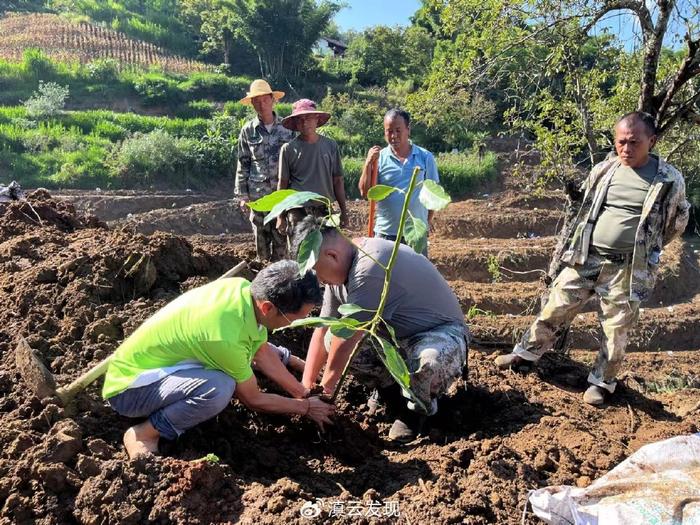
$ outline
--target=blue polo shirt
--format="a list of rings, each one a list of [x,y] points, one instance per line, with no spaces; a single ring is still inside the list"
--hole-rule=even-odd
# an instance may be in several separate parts
[[[403,191],[407,190],[413,170],[417,166],[421,168],[417,181],[429,179],[439,182],[437,166],[433,155],[425,149],[412,143],[411,153],[403,164],[393,153],[389,145],[380,151],[378,168],[378,183],[399,188]],[[396,236],[405,195],[399,192],[394,192],[383,200],[377,202],[374,234],[391,235]],[[409,207],[410,212],[416,217],[427,223],[428,211],[418,199],[419,188],[414,191]]]

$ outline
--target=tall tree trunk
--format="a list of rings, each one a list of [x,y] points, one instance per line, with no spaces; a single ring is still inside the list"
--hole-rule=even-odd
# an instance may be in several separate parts
[[[663,38],[666,32],[670,14],[675,4],[676,0],[658,0],[657,4],[659,8],[659,12],[656,27],[652,27],[642,24],[644,47],[644,57],[642,78],[639,101],[638,102],[638,110],[647,112],[656,118],[658,109],[654,103],[654,92],[656,84],[660,53],[662,48]]]

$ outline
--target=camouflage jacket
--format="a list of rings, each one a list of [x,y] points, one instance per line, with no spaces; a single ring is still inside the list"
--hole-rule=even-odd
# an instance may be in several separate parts
[[[643,205],[639,224],[636,232],[635,243],[632,259],[632,275],[629,292],[630,300],[642,301],[649,295],[654,286],[663,247],[676,237],[682,234],[688,222],[690,205],[685,196],[685,182],[680,172],[659,157],[657,174],[652,182]],[[592,233],[606,195],[613,173],[621,165],[616,156],[595,165],[581,188],[584,194],[580,208],[560,256],[561,262],[568,264],[583,264],[587,259]]]
[[[238,156],[235,180],[235,196],[249,200],[255,200],[277,190],[279,153],[282,146],[294,138],[295,133],[281,125],[281,118],[275,114],[274,125],[269,133],[257,116],[243,126],[240,132],[238,142]]]

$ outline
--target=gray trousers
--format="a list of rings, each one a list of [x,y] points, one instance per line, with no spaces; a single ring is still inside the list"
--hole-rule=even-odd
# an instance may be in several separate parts
[[[236,383],[233,378],[221,371],[201,368],[191,368],[175,372],[153,383],[138,388],[128,389],[108,399],[110,406],[121,415],[128,417],[147,417],[152,424],[163,438],[173,440],[190,428],[217,415],[227,407],[233,395]]]

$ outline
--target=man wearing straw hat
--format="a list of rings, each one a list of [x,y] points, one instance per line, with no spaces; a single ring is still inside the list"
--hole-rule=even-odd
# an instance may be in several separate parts
[[[235,186],[235,193],[239,200],[239,205],[244,213],[248,211],[247,203],[262,197],[276,190],[277,186],[279,152],[282,146],[294,138],[294,133],[282,125],[282,120],[274,111],[275,102],[283,97],[284,93],[280,91],[273,91],[265,80],[257,79],[252,82],[248,93],[240,102],[254,107],[257,116],[245,124],[241,129],[238,141],[238,156]],[[255,236],[257,259],[274,261],[284,258],[286,253],[286,237],[277,231],[274,224],[264,224],[265,213],[251,210],[249,216]]]
[[[317,133],[317,128],[325,124],[331,118],[329,113],[317,110],[316,103],[308,99],[301,99],[294,103],[292,114],[281,122],[288,129],[300,133],[296,138],[282,147],[280,152],[278,189],[291,189],[299,191],[311,191],[329,198],[332,202],[337,200],[340,210],[340,226],[347,226],[347,213],[342,166],[339,151],[336,142]],[[277,226],[280,232],[293,232],[296,225],[307,215],[318,217],[325,216],[328,212],[323,205],[312,201],[301,207],[290,210],[285,217],[281,215],[278,219]]]

